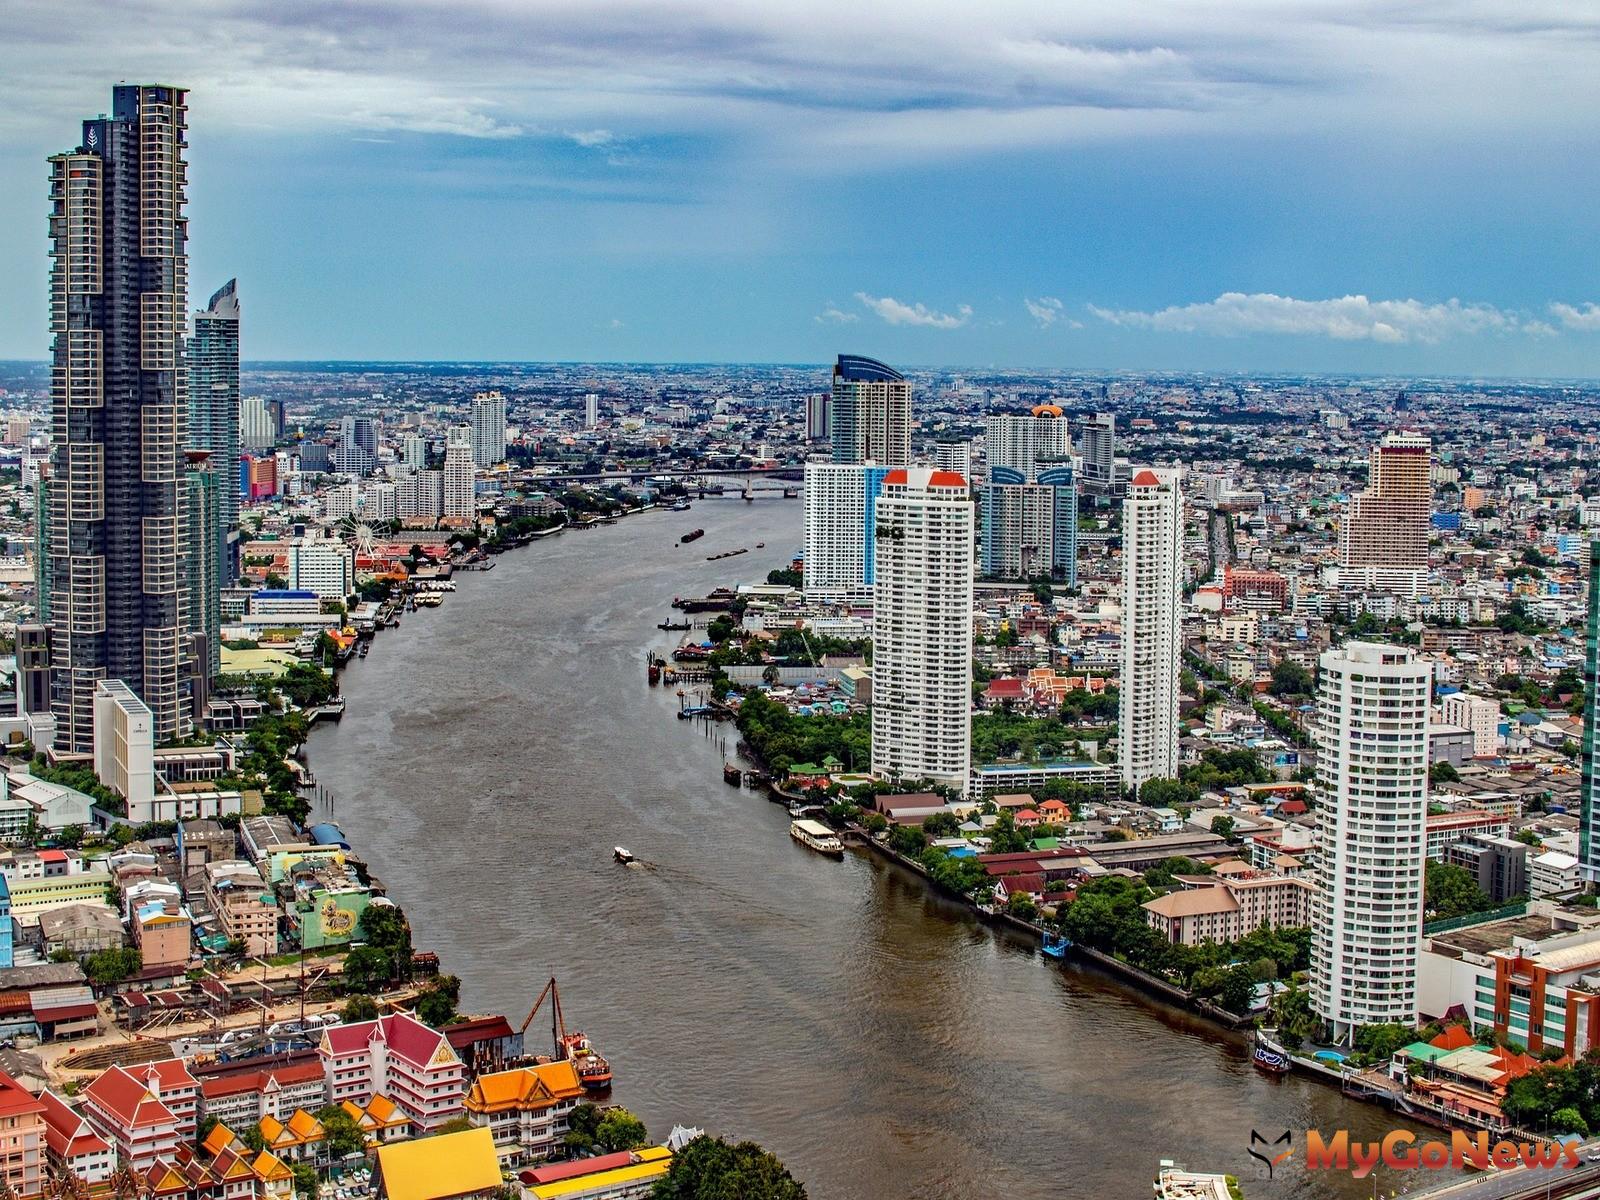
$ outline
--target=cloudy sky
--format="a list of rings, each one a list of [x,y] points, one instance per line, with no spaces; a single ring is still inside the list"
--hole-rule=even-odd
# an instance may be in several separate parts
[[[1600,376],[1600,7],[1567,0],[971,0],[657,0],[117,0],[4,0],[0,31],[0,358],[45,354],[45,156],[76,145],[79,119],[104,110],[119,78],[190,87],[192,300],[238,275],[250,358],[459,358],[820,361],[844,349],[911,364],[1327,370]]]

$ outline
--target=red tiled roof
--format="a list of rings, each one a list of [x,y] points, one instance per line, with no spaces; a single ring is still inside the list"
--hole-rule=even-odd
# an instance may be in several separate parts
[[[885,476],[883,481],[885,485],[905,485],[908,481],[908,473],[904,468],[890,470]]]
[[[966,488],[966,480],[959,472],[944,470],[936,470],[930,475],[929,486],[940,487]]]
[[[387,1042],[391,1053],[416,1066],[427,1066],[444,1040],[443,1035],[405,1013],[384,1015],[376,1020],[330,1027],[325,1034],[330,1052],[336,1057],[363,1052],[376,1036]]]
[[[41,1023],[52,1023],[62,1021],[95,1018],[98,1012],[97,1006],[92,1002],[34,1008],[33,1012],[36,1020]]]
[[[1132,486],[1144,487],[1151,486],[1159,486],[1161,481],[1153,471],[1146,469],[1135,475],[1131,481]]]
[[[264,1092],[274,1085],[280,1088],[317,1081],[323,1078],[324,1072],[321,1063],[314,1061],[208,1078],[201,1085],[202,1094],[209,1100],[246,1093]]]
[[[111,1066],[83,1089],[85,1100],[109,1116],[126,1130],[175,1122],[176,1118],[169,1108],[154,1097],[143,1082],[120,1066]]]
[[[0,1118],[13,1118],[32,1113],[42,1113],[44,1109],[40,1101],[8,1074],[0,1070]]]
[[[531,1185],[546,1184],[630,1165],[633,1157],[630,1151],[620,1151],[615,1153],[530,1169],[522,1172],[519,1177],[523,1182]]]
[[[93,1130],[81,1114],[53,1092],[47,1090],[40,1095],[47,1145],[52,1153],[68,1159],[80,1155],[109,1150],[109,1143]]]
[[[458,1051],[477,1042],[514,1037],[514,1031],[506,1017],[498,1015],[478,1018],[449,1025],[444,1032],[447,1041]]]

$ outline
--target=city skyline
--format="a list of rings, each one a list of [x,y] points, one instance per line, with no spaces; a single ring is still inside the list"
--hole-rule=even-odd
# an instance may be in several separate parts
[[[196,279],[239,277],[254,297],[245,360],[825,361],[844,348],[907,364],[1578,377],[1600,375],[1600,302],[1586,269],[1596,246],[1582,198],[1593,193],[1594,132],[1579,117],[1597,87],[1585,53],[1594,18],[1549,4],[1514,19],[1471,7],[1447,18],[1396,5],[1348,17],[1263,2],[1200,18],[1166,5],[1133,16],[1091,5],[1067,14],[1022,4],[948,12],[934,23],[896,5],[853,20],[851,45],[820,49],[811,33],[838,15],[826,4],[791,13],[726,13],[692,4],[572,11],[538,4],[472,8],[459,20],[431,1],[393,6],[382,22],[311,12],[275,19],[244,7],[196,16],[154,0],[114,57],[48,4],[15,5],[6,23],[30,53],[7,75],[0,194],[14,213],[36,203],[38,166],[63,122],[96,104],[104,75],[163,79],[190,89],[195,107],[193,263]],[[47,345],[28,287],[0,295],[0,357],[38,359]],[[20,220],[0,234],[0,264],[23,281],[41,274],[38,240]],[[860,72],[885,44],[926,69]]]

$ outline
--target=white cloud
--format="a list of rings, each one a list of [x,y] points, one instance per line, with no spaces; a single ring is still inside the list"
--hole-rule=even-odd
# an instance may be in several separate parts
[[[1373,300],[1359,294],[1324,300],[1305,300],[1268,293],[1249,294],[1230,292],[1208,301],[1149,312],[1107,309],[1089,305],[1094,316],[1115,325],[1175,332],[1232,336],[1271,334],[1325,337],[1345,341],[1366,340],[1388,344],[1438,342],[1447,338],[1484,333],[1508,333],[1526,329],[1527,323],[1518,314],[1485,304],[1467,304],[1455,299],[1440,303],[1425,303],[1414,299]]]
[[[1600,332],[1600,305],[1590,301],[1580,307],[1560,302],[1552,302],[1549,306],[1549,311],[1560,323],[1566,329],[1583,332]]]
[[[813,318],[815,322],[823,324],[842,324],[853,323],[859,320],[858,314],[842,310],[830,300],[823,311]]]
[[[586,148],[602,148],[610,146],[619,141],[618,136],[608,129],[582,130],[568,131],[566,136],[578,146]]]
[[[952,314],[931,310],[921,303],[906,304],[891,297],[872,297],[863,292],[856,292],[856,299],[888,324],[899,326],[903,325],[950,329],[966,325],[972,314],[971,306],[963,304]]]
[[[1059,299],[1052,297],[1042,297],[1038,299],[1025,298],[1023,304],[1040,329],[1050,327],[1059,320],[1063,312],[1063,304]]]

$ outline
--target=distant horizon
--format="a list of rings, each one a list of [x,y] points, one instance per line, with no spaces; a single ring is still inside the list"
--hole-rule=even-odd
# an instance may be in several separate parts
[[[108,110],[116,81],[157,81],[187,90],[189,306],[238,278],[245,355],[262,362],[405,361],[417,346],[443,362],[777,363],[823,361],[842,335],[891,363],[1011,363],[1022,369],[1530,380],[1600,379],[1600,229],[1591,212],[1600,187],[1600,17],[1579,5],[1307,6],[1294,0],[1227,0],[1217,5],[971,0],[935,7],[903,0],[729,6],[682,0],[627,6],[527,0],[390,0],[378,21],[346,6],[201,5],[145,0],[123,21],[65,20],[56,0],[12,0],[2,20],[12,51],[0,87],[0,315],[0,356],[28,358],[48,347],[47,157],[78,146],[83,120]]]
[[[1530,375],[1498,375],[1490,373],[1407,372],[1344,370],[1240,369],[1188,367],[1122,367],[983,365],[970,363],[922,363],[895,361],[890,363],[903,371],[1033,375],[1064,374],[1111,377],[1177,376],[1274,380],[1288,379],[1474,383],[1502,385],[1575,386],[1600,388],[1600,376]],[[834,361],[832,356],[824,360],[655,359],[369,358],[319,358],[241,359],[241,370],[311,367],[342,368],[371,367],[667,367],[671,368],[722,367],[828,370]],[[49,369],[49,358],[0,358],[0,366],[23,366]]]

